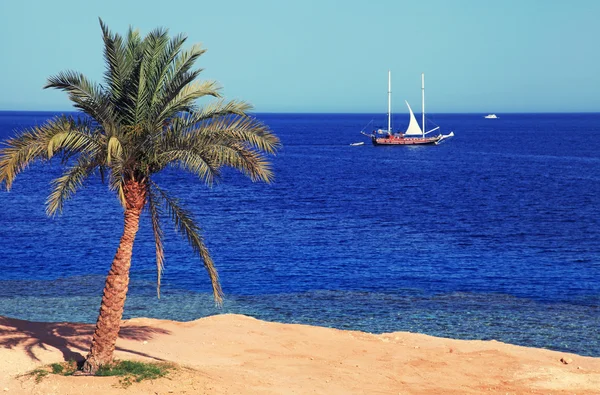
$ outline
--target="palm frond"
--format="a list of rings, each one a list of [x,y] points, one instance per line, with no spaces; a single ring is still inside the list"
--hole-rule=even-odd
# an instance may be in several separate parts
[[[112,162],[112,159],[115,158],[122,160],[123,151],[123,147],[117,136],[114,135],[109,138],[107,146],[107,163],[109,166]]]
[[[185,237],[195,252],[199,254],[210,278],[215,301],[218,305],[222,304],[223,293],[220,284],[218,274],[208,250],[201,235],[201,229],[193,220],[191,214],[180,206],[177,200],[172,198],[163,190],[153,182],[153,188],[160,194],[166,205],[169,213],[176,227]]]
[[[67,168],[63,175],[52,181],[53,189],[46,202],[46,211],[48,216],[53,216],[62,212],[65,201],[69,199],[83,184],[85,180],[94,170],[97,166],[89,157],[81,156],[78,161],[74,166]]]
[[[241,101],[232,100],[227,102],[220,100],[218,101],[204,106],[201,110],[194,113],[191,122],[195,124],[204,121],[232,115],[236,115],[245,116],[253,107],[248,103]]]
[[[117,34],[113,34],[99,17],[101,29],[103,34],[104,48],[104,56],[107,67],[105,74],[105,81],[107,82],[108,88],[114,98],[121,98],[124,93],[124,75],[123,71],[124,55],[124,45],[122,37]]]
[[[210,186],[219,173],[219,168],[223,166],[231,167],[239,170],[248,176],[254,181],[262,181],[271,182],[273,175],[269,162],[262,153],[274,153],[279,146],[279,140],[266,126],[253,118],[241,116],[232,116],[219,118],[209,121],[204,121],[197,124],[192,123],[194,115],[175,118],[167,132],[162,134],[156,142],[155,150],[162,150],[157,157],[157,168],[162,169],[167,163],[189,171],[198,176]]]
[[[114,64],[118,71],[118,75],[109,75],[110,65],[105,76],[111,100],[115,108],[118,109],[121,125],[125,124],[130,125],[135,124],[136,102],[139,83],[140,65],[143,54],[142,40],[139,31],[135,30],[130,27],[125,38],[122,43],[120,48],[117,48],[119,54],[116,60],[119,64]],[[120,81],[117,85],[114,83]]]
[[[43,125],[27,129],[16,136],[3,142],[3,146],[0,150],[0,183],[5,183],[6,188],[10,189],[15,177],[35,161],[47,161],[59,150],[69,149],[76,150],[85,146],[89,149],[88,145],[92,144],[91,137],[75,129],[78,125],[72,118],[63,116],[48,121]]]
[[[171,149],[162,153],[158,159],[160,163],[168,164],[188,171],[197,176],[208,185],[212,185],[215,179],[219,177],[220,173],[218,167],[211,160],[211,155],[203,155],[206,151],[195,152],[194,150],[182,148],[183,149]]]
[[[169,43],[168,30],[159,28],[149,33],[143,40],[143,47],[144,51],[140,66],[140,80],[136,102],[136,124],[143,123],[152,123],[152,101],[160,81],[162,73],[160,69],[160,62]]]
[[[270,154],[275,154],[281,145],[278,137],[270,131],[267,126],[253,117],[231,115],[233,116],[220,117],[215,119],[204,121],[190,127],[190,131],[186,133],[191,136],[198,135],[209,136],[215,139],[229,140],[234,142],[251,146]]]
[[[187,36],[183,34],[179,34],[170,39],[167,45],[165,45],[156,65],[156,76],[154,90],[152,96],[152,105],[154,110],[156,103],[161,99],[161,93],[170,80],[171,70],[179,55],[180,55],[181,49],[187,38]],[[159,112],[153,111],[154,115],[155,115]]]
[[[182,51],[178,57],[175,60],[171,67],[168,80],[175,81],[178,75],[182,75],[188,73],[194,66],[194,64],[199,57],[203,55],[207,51],[199,44],[194,44],[190,49],[186,51]],[[196,70],[199,72],[204,71],[201,69]]]
[[[207,96],[220,97],[220,86],[213,82],[203,82],[198,88],[189,90],[188,85],[192,83],[202,71],[202,69],[192,69],[195,61],[206,51],[199,45],[194,45],[189,51],[181,51],[170,66],[160,93],[160,99],[154,103],[154,112],[162,119],[174,116],[177,112],[190,112],[194,110],[194,100],[200,97]],[[187,88],[188,92],[181,92]]]
[[[117,196],[122,207],[125,208],[126,206],[126,200],[124,191],[125,177],[125,163],[120,160],[112,160],[110,167],[111,170],[109,174],[108,184],[110,190],[117,192]]]
[[[109,103],[105,94],[100,85],[92,83],[83,74],[73,71],[63,71],[56,75],[49,77],[46,84],[43,89],[53,88],[65,91],[76,108],[78,108],[95,119],[102,123],[106,120],[107,116],[111,114],[109,107]]]
[[[47,144],[47,155],[49,160],[58,153],[63,154],[63,161],[67,160],[73,155],[84,153],[94,156],[102,149],[102,144],[90,130],[88,122],[78,122],[66,119],[53,124],[57,131],[49,140]]]
[[[269,183],[273,181],[273,174],[270,163],[260,152],[250,149],[243,145],[232,143],[214,144],[210,146],[210,152],[212,159],[219,167],[224,166],[233,168],[241,172],[250,178],[253,182],[262,181]]]
[[[160,221],[162,213],[160,205],[160,197],[153,192],[150,186],[147,191],[149,208],[155,244],[156,259],[157,267],[157,296],[160,300],[160,291],[162,274],[164,267],[163,233]]]
[[[178,116],[166,131],[157,136],[153,143],[152,151],[156,154],[153,157],[152,165],[153,172],[157,172],[169,165],[188,171],[198,177],[210,186],[220,174],[218,163],[215,162],[209,148],[212,143],[209,137],[199,136],[193,139],[183,134],[183,130],[180,125],[185,125]]]
[[[181,112],[188,113],[193,112],[195,108],[194,102],[201,97],[208,96],[219,97],[218,89],[220,89],[217,83],[213,81],[203,81],[199,83],[191,82],[196,78],[195,74],[183,75],[176,89],[165,93],[159,108],[160,113],[158,118],[161,119],[172,117]]]
[[[47,154],[46,147],[31,134],[25,134],[4,142],[3,146],[0,150],[0,182],[5,184],[6,189],[10,190],[15,177],[36,160],[43,160],[47,159]]]

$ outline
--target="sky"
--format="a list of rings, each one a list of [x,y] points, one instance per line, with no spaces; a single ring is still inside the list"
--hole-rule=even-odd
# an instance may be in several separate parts
[[[104,64],[99,16],[113,31],[125,34],[130,25],[145,34],[157,27],[168,28],[171,34],[186,33],[189,46],[199,42],[207,51],[196,64],[204,69],[199,78],[218,81],[225,98],[243,100],[253,104],[256,112],[300,112],[383,113],[387,112],[387,70],[392,72],[393,111],[405,111],[404,99],[420,109],[421,73],[425,73],[427,110],[436,113],[600,112],[600,0],[412,0],[286,0],[173,1],[139,0],[0,0],[0,110],[33,110],[67,111],[73,108],[63,92],[42,89],[48,77],[65,70],[81,72],[96,82],[102,83]]]

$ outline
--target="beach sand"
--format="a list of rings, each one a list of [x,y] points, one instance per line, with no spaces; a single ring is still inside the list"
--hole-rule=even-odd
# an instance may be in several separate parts
[[[0,394],[299,394],[600,394],[600,359],[559,352],[516,346],[494,341],[469,341],[440,338],[419,334],[400,332],[379,335],[303,325],[271,323],[240,315],[217,315],[190,322],[177,322],[143,318],[124,321],[117,347],[116,358],[167,361],[178,363],[182,367],[165,378],[132,384],[129,388],[120,387],[118,378],[48,376],[37,383],[34,377],[22,375],[44,364],[82,358],[87,352],[93,325],[61,323],[38,323],[0,317]]]

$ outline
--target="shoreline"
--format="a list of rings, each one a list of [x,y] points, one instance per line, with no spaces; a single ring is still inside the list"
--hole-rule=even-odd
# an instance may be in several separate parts
[[[174,377],[138,383],[125,390],[113,387],[114,378],[49,376],[37,384],[31,377],[17,377],[42,365],[72,359],[81,359],[86,354],[94,325],[88,324],[34,322],[0,317],[0,389],[8,389],[7,393],[84,393],[88,394],[147,393],[218,393],[279,394],[283,393],[372,394],[476,394],[481,393],[600,394],[600,358],[507,344],[496,341],[458,340],[406,332],[375,334],[298,324],[286,324],[263,321],[243,315],[221,314],[187,322],[142,318],[124,320],[115,355],[119,359],[161,360],[175,363],[183,367]]]
[[[595,357],[600,357],[600,337],[597,305],[568,304],[560,302],[547,302],[501,294],[453,293],[426,295],[406,293],[390,295],[385,293],[345,291],[320,291],[283,294],[248,296],[228,295],[222,308],[216,308],[209,294],[188,292],[166,294],[159,300],[153,295],[138,293],[129,290],[124,319],[143,317],[180,321],[190,321],[217,314],[241,314],[272,322],[304,324],[379,334],[400,331],[428,334],[432,336],[466,340],[496,340],[511,344]],[[96,322],[102,292],[101,287],[87,296],[23,296],[23,291],[14,297],[0,299],[0,312],[9,317],[41,322],[56,322],[65,321],[91,324]],[[89,281],[84,284],[70,279],[48,284],[27,284],[23,289],[44,289],[47,293],[55,294],[74,284],[81,289],[88,289]],[[14,284],[0,282],[8,290],[14,289]],[[324,303],[328,306],[325,311],[320,306]]]

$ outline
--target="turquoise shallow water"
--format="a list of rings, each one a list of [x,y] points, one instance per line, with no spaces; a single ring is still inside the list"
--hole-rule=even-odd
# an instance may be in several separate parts
[[[215,308],[209,294],[209,283],[198,260],[172,230],[166,226],[166,267],[161,300],[155,299],[153,246],[146,216],[135,244],[131,286],[124,317],[142,316],[186,320],[222,313],[241,313],[268,320],[302,323],[373,332],[409,331],[469,339],[494,339],[512,343],[600,356],[600,190],[600,114],[507,114],[496,120],[485,120],[478,114],[440,114],[435,122],[457,135],[441,146],[413,148],[354,146],[348,144],[365,139],[357,132],[377,114],[259,114],[281,137],[285,147],[273,161],[277,180],[271,185],[256,185],[227,170],[222,183],[209,190],[188,175],[168,172],[156,179],[191,208],[204,230],[207,242],[220,273],[226,299],[222,309]],[[122,229],[122,215],[115,199],[98,180],[93,180],[66,206],[64,215],[49,220],[43,212],[51,178],[58,174],[56,166],[40,164],[19,176],[11,193],[0,192],[0,315],[33,320],[95,322],[104,281]],[[45,120],[51,113],[0,113],[0,137],[10,136],[18,128]],[[402,116],[395,121],[401,127]]]
[[[465,339],[497,340],[509,343],[577,353],[583,355],[600,356],[600,343],[598,339],[600,323],[600,310],[598,306],[576,306],[566,303],[545,303],[507,295],[459,293],[427,295],[417,290],[402,289],[387,293],[325,290],[283,294],[241,295],[227,295],[223,307],[217,308],[209,294],[178,290],[167,291],[159,301],[153,291],[153,284],[133,282],[126,305],[125,318],[140,317],[164,318],[185,321],[216,314],[229,313],[243,314],[270,321],[307,324],[378,333],[401,331],[424,333],[437,336]],[[92,323],[96,321],[104,277],[99,276],[87,277],[75,277],[53,281],[35,282],[24,281],[2,282],[3,289],[21,290],[44,289],[37,295],[10,295],[6,292],[0,293],[0,310],[5,316],[41,321],[72,321]]]

